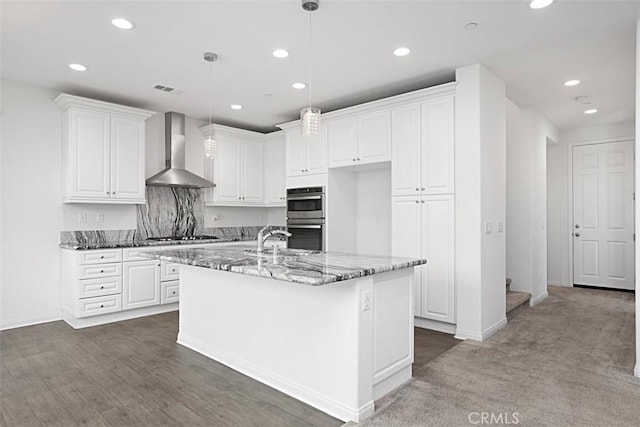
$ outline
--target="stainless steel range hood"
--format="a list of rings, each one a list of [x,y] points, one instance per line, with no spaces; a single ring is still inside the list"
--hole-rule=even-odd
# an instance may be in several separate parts
[[[166,167],[165,169],[146,180],[146,185],[199,188],[215,187],[215,184],[200,177],[190,172],[185,169],[185,115],[180,113],[172,112],[167,112],[165,115],[165,145]]]

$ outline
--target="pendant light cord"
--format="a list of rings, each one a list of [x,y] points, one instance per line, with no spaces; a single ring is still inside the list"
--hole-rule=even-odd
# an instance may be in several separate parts
[[[313,58],[312,53],[313,48],[312,41],[312,11],[308,11],[309,17],[309,38],[308,36],[309,46],[309,92],[308,90],[309,96],[309,106],[311,109],[312,103],[312,62]]]
[[[212,64],[212,62],[209,62],[209,83],[210,87],[209,94],[209,139],[213,138],[212,137],[212,131],[211,127],[212,117],[212,105],[213,85]]]

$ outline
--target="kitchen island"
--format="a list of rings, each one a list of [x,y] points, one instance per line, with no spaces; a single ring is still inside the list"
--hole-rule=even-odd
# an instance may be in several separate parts
[[[413,268],[426,260],[285,249],[276,255],[268,251],[261,255],[246,247],[227,246],[213,249],[177,249],[148,252],[148,257],[184,264],[180,270],[181,289],[178,343],[190,348],[344,421],[360,421],[373,413],[375,401],[411,378],[413,358]]]

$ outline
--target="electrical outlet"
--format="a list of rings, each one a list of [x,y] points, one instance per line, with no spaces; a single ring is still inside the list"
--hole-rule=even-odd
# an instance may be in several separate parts
[[[371,291],[369,290],[364,290],[362,293],[362,310],[363,312],[371,309]]]
[[[104,222],[104,213],[100,212],[99,211],[96,215],[95,219],[97,223],[101,223]]]
[[[492,232],[492,223],[490,222],[485,222],[485,234],[491,234]]]
[[[497,232],[500,233],[504,231],[504,222],[502,221],[498,221],[497,224]]]
[[[85,212],[81,212],[83,213],[79,213],[78,218],[78,222],[81,223],[87,223],[87,213]]]

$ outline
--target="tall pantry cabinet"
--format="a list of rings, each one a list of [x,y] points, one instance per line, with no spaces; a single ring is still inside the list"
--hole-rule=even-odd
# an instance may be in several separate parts
[[[454,95],[446,96],[396,107],[392,111],[392,253],[396,256],[427,258],[427,264],[416,268],[416,285],[414,289],[414,308],[416,317],[453,324],[456,320],[455,313],[454,246],[455,200],[454,173]]]

